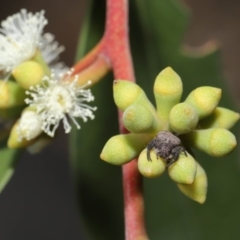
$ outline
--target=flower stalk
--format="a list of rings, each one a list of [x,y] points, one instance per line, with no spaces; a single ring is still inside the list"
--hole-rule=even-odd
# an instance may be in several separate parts
[[[135,78],[129,44],[128,29],[128,2],[125,0],[107,0],[107,10],[105,32],[104,38],[110,47],[106,48],[105,52],[110,59],[115,79],[126,79],[134,82]],[[137,168],[137,159],[127,164],[123,165],[122,169],[123,177],[124,202],[125,230],[125,240],[144,240],[148,239],[145,228],[144,217],[144,207],[142,191],[142,180]],[[126,132],[122,122],[122,112],[119,110],[119,124],[120,132],[122,133]]]
[[[135,77],[129,43],[128,26],[128,1],[124,0],[106,0],[106,16],[105,31],[101,40],[97,46],[73,67],[75,69],[73,73],[79,75],[78,84],[84,84],[89,79],[89,75],[95,74],[94,83],[101,79],[112,67],[115,79],[125,79],[133,82],[135,81]],[[148,239],[145,228],[144,217],[144,207],[142,191],[142,180],[137,167],[137,159],[134,160],[122,166],[124,199],[125,233],[125,240],[146,240]],[[122,120],[123,113],[120,109],[118,112],[119,128],[120,133],[126,133],[128,132],[124,126]],[[100,65],[99,58],[103,59]]]

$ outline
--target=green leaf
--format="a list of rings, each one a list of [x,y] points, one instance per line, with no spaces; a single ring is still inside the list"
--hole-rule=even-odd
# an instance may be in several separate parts
[[[231,155],[220,159],[215,159],[199,152],[195,152],[197,160],[203,167],[208,175],[209,185],[207,200],[203,206],[189,199],[180,192],[175,184],[165,175],[158,179],[144,179],[145,196],[147,229],[151,240],[168,239],[188,240],[235,239],[239,231],[238,221],[240,214],[240,207],[239,203],[240,191],[238,184],[240,180],[239,168],[237,164],[237,154],[235,150]],[[181,44],[189,17],[188,11],[182,7],[178,1],[172,0],[151,1],[147,0],[135,0],[130,2],[130,31],[131,45],[137,82],[146,92],[149,98],[153,101],[153,84],[157,75],[164,67],[171,66],[183,79],[184,93],[183,100],[194,88],[204,85],[219,87],[223,89],[223,95],[220,105],[235,110],[222,77],[219,58],[220,53],[215,46],[210,44],[197,50],[190,50]],[[96,113],[96,119],[83,125],[81,130],[72,132],[70,146],[73,170],[75,178],[81,217],[85,230],[87,239],[123,239],[123,211],[121,177],[121,168],[109,165],[99,159],[99,155],[106,141],[112,136],[118,133],[117,113],[112,96],[112,76],[109,76],[92,88],[98,109]],[[96,44],[103,34],[105,9],[104,0],[94,0],[90,6],[81,35],[78,51],[78,59]]]

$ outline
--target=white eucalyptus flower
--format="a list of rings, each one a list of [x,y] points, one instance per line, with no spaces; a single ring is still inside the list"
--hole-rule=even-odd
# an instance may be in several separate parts
[[[32,58],[36,52],[37,48],[41,51],[43,58],[47,64],[49,64],[51,68],[55,68],[54,66],[58,59],[59,54],[65,49],[61,46],[54,40],[54,36],[48,33],[43,34],[43,29],[48,22],[44,15],[44,11],[41,11],[34,14],[23,9],[20,12],[8,17],[5,21],[2,21],[0,31],[0,71],[2,76],[7,79],[10,75],[12,70],[17,66],[23,62]]]
[[[58,126],[61,120],[63,121],[63,125],[66,133],[69,133],[71,129],[68,118],[72,120],[78,129],[80,129],[80,126],[76,120],[76,118],[81,118],[85,122],[89,119],[94,119],[93,111],[97,108],[89,106],[86,102],[90,102],[94,100],[94,96],[92,94],[90,89],[83,89],[92,82],[90,82],[83,86],[78,86],[77,81],[77,76],[75,76],[74,80],[70,81],[71,70],[70,70],[64,78],[62,73],[57,75],[52,71],[51,77],[44,77],[42,81],[42,85],[38,85],[30,88],[30,91],[25,91],[30,97],[25,100],[26,103],[35,108],[41,119],[43,123],[42,126],[42,130],[47,134],[52,137],[53,137]]]
[[[35,14],[29,13],[23,8],[20,12],[9,17],[1,23],[0,34],[0,71],[3,71],[5,73],[9,73],[18,65],[24,61],[29,60],[35,53],[37,48],[40,43],[41,38],[43,29],[47,22],[44,16],[44,11],[39,12]]]

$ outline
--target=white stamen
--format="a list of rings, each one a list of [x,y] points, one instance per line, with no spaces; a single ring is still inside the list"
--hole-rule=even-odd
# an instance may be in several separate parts
[[[41,38],[39,47],[42,54],[43,58],[52,70],[53,68],[55,73],[65,73],[70,70],[69,69],[69,68],[65,66],[65,64],[61,62],[58,62],[60,53],[62,53],[63,52],[65,48],[58,43],[55,39],[53,35],[49,33],[45,33]]]
[[[94,119],[93,111],[95,111],[97,107],[91,107],[83,102],[90,102],[94,100],[93,96],[90,89],[84,89],[87,85],[91,84],[89,82],[83,86],[78,86],[77,81],[77,76],[75,76],[74,80],[70,82],[70,76],[72,72],[70,70],[67,75],[64,79],[62,74],[55,75],[52,71],[51,78],[47,77],[43,77],[43,83],[41,86],[39,85],[30,88],[30,91],[26,91],[26,94],[30,95],[31,98],[28,98],[24,101],[29,105],[34,107],[39,115],[43,122],[42,126],[42,130],[49,135],[53,137],[58,126],[61,120],[63,121],[63,125],[66,133],[68,133],[72,130],[68,120],[68,116],[72,120],[78,129],[80,129],[80,125],[78,123],[75,118],[82,118],[85,123],[89,118]]]

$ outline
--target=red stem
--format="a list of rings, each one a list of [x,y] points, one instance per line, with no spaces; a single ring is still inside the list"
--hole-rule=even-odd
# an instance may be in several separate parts
[[[128,0],[107,0],[107,11],[106,20],[105,33],[104,37],[107,44],[105,48],[106,54],[111,60],[113,70],[115,78],[119,79],[123,79],[131,81],[135,81],[135,78],[132,61],[129,44],[128,27]]]
[[[111,67],[113,71],[115,79],[121,79],[134,82],[135,79],[132,60],[129,43],[128,26],[128,0],[106,0],[107,8],[105,32],[103,37],[98,45],[74,66],[74,71],[72,75],[79,74],[79,83],[84,83],[87,79],[92,79],[95,84]],[[123,179],[124,203],[125,231],[125,240],[148,240],[145,227],[144,216],[144,204],[142,190],[142,179],[137,167],[137,159],[135,159],[122,167]],[[120,110],[118,115],[119,121],[119,125],[120,133],[126,133],[127,131],[122,122],[122,113]]]
[[[107,10],[105,32],[104,39],[106,44],[104,50],[104,52],[110,59],[115,79],[123,79],[131,81],[135,81],[133,66],[129,45],[128,24],[128,0],[107,0]],[[137,159],[134,160],[123,166],[123,181],[124,199],[125,231],[125,240],[144,240],[148,239],[145,228],[144,215],[144,209],[141,177],[137,168]],[[120,132],[122,133],[127,132],[122,123],[122,112],[119,110],[119,124]]]

